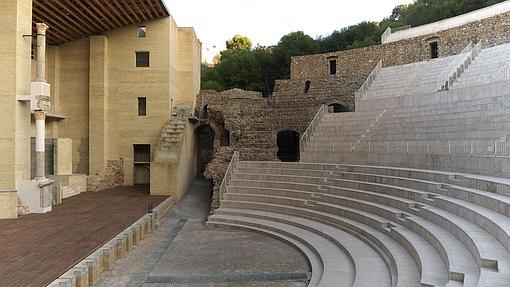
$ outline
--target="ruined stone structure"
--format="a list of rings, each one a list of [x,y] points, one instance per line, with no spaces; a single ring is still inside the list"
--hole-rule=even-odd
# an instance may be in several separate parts
[[[208,219],[207,226],[246,229],[277,237],[300,250],[310,262],[312,271],[308,286],[385,286],[418,287],[422,286],[507,287],[510,281],[510,155],[510,112],[510,46],[507,37],[510,1],[496,6],[503,14],[472,22],[430,35],[390,42],[380,46],[325,55],[298,57],[293,60],[293,77],[284,83],[304,83],[305,89],[311,91],[315,77],[335,82],[338,62],[345,63],[345,80],[352,73],[354,83],[357,74],[350,67],[364,69],[363,61],[383,61],[384,68],[379,63],[350,101],[355,101],[355,112],[332,113],[326,105],[321,105],[300,141],[299,162],[257,161],[244,160],[242,153],[235,152],[219,190],[220,205]],[[275,95],[274,122],[280,117],[289,117],[290,105],[278,104],[278,91]],[[280,149],[287,149],[277,137],[278,157],[283,160],[296,159],[282,156]],[[301,102],[296,88],[288,101]],[[428,60],[422,48],[426,43],[430,48]],[[228,123],[242,120],[224,118]],[[402,30],[408,35],[417,35],[412,31]],[[471,32],[476,43],[467,44],[471,38]],[[464,48],[454,47],[458,43],[464,43]],[[430,31],[417,26],[418,31]]]
[[[445,57],[458,54],[471,42],[482,42],[484,47],[489,47],[510,41],[510,6],[505,2],[494,7],[498,13],[493,12],[486,18],[468,21],[462,25],[446,29],[435,29],[430,33],[404,37],[398,40],[375,46],[331,53],[293,57],[291,63],[291,75],[289,80],[277,80],[273,95],[269,98],[264,98],[259,94],[235,90],[218,93],[203,90],[198,101],[202,110],[207,106],[208,115],[217,114],[222,116],[226,129],[231,133],[231,147],[239,152],[242,160],[278,160],[277,136],[279,132],[289,130],[302,135],[319,108],[323,104],[329,105],[340,104],[343,111],[352,111],[356,109],[354,95],[380,60],[384,67],[399,65],[429,60],[434,56]],[[220,182],[222,177],[221,168],[208,171],[215,183]],[[437,55],[432,55],[432,49],[433,43],[437,44]],[[215,157],[228,156],[224,153],[216,153]],[[223,158],[219,162],[227,163],[229,159]],[[216,118],[210,117],[209,122],[214,123]],[[399,34],[404,32],[395,32],[394,36]]]

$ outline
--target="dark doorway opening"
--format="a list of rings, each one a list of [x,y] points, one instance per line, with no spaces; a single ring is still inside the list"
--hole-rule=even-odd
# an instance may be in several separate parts
[[[337,74],[337,60],[331,60],[329,61],[330,75],[334,75]]]
[[[215,133],[213,129],[208,125],[200,125],[196,130],[198,144],[197,149],[197,178],[201,179],[205,179],[203,174],[208,163],[212,161],[213,157],[214,149],[214,143]]]
[[[430,47],[431,59],[434,59],[439,57],[439,53],[438,42],[434,41],[434,42],[429,43]]]
[[[146,185],[150,184],[150,169],[151,149],[150,144],[133,144],[134,154],[134,166],[133,183],[136,185]]]
[[[336,113],[341,113],[346,112],[348,111],[347,107],[341,104],[337,103],[333,103],[333,104],[328,105],[329,112]]]
[[[277,144],[278,148],[277,155],[278,159],[284,162],[295,162],[299,161],[299,152],[300,152],[299,148],[300,134],[294,131],[285,130],[287,131],[282,131],[278,133],[277,138]]]

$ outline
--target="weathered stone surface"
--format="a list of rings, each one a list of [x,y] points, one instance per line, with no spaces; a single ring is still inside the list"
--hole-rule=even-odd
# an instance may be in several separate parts
[[[104,173],[97,173],[93,175],[89,175],[87,178],[87,191],[96,192],[115,187],[124,185],[123,159],[119,160],[111,160],[107,162],[107,166]]]

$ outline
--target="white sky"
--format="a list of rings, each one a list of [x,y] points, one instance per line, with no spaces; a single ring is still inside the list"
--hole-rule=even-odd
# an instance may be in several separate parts
[[[169,10],[179,26],[191,26],[195,28],[198,35],[203,44],[203,58],[210,61],[215,54],[224,49],[226,40],[237,34],[245,35],[251,39],[253,43],[267,46],[276,44],[283,35],[295,31],[302,31],[313,37],[329,34],[335,30],[363,21],[379,21],[390,14],[395,5],[412,2],[412,0],[314,0],[310,1],[296,0],[164,0]]]

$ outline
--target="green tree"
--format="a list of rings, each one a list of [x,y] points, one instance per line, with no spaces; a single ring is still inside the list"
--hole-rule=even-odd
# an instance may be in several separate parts
[[[233,50],[237,49],[250,50],[252,47],[252,42],[248,37],[237,34],[233,38],[226,41],[226,46],[227,50]]]
[[[221,77],[224,83],[226,88],[237,88],[249,90],[259,90],[262,88],[260,84],[262,82],[262,74],[261,69],[254,55],[253,51],[242,49],[237,49],[233,50],[224,50],[220,62],[217,67],[218,73]]]
[[[279,42],[278,45],[273,48],[274,63],[273,64],[277,69],[277,75],[281,78],[288,78],[290,75],[290,71],[291,57],[296,56],[306,55],[318,53],[320,51],[319,47],[319,43],[311,37],[305,34],[301,31],[293,32],[283,36]]]
[[[221,91],[225,90],[222,78],[219,74],[217,68],[215,67],[210,67],[206,65],[202,65],[201,74],[201,89],[204,90],[212,90]]]

